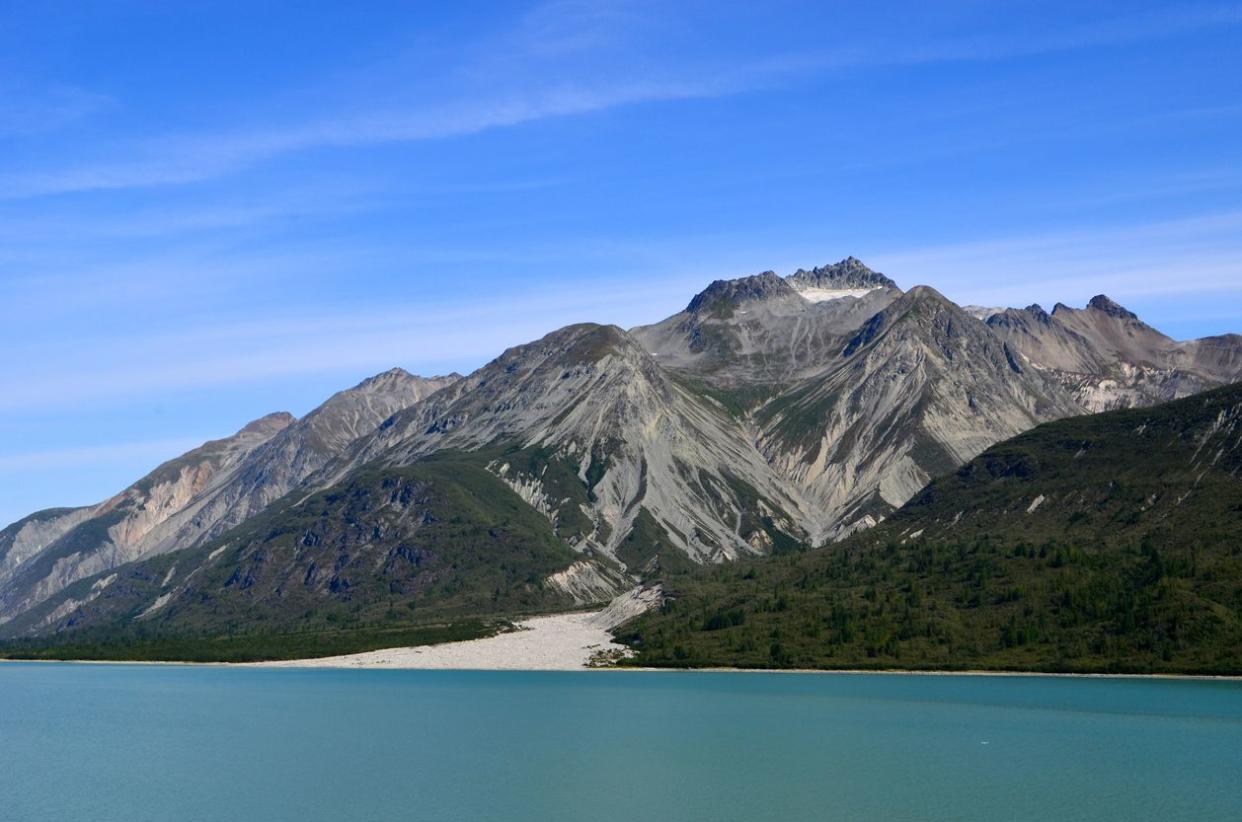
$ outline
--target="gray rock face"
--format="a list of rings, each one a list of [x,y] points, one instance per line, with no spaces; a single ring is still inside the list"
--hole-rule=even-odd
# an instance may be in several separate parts
[[[176,518],[175,529],[166,528],[152,551],[157,552],[198,544],[241,523],[293,489],[359,438],[371,432],[389,417],[459,380],[458,374],[428,378],[418,377],[396,368],[367,379],[352,388],[337,393],[300,420],[293,423],[249,454],[227,481],[189,506]]]
[[[1058,304],[1050,315],[1037,305],[1022,309],[1008,309],[989,318],[987,323],[1023,361],[1069,391],[1083,409],[1092,412],[1147,405],[1168,401],[1242,378],[1242,343],[1236,335],[1181,342],[1177,342],[1142,322],[1136,315],[1103,295],[1097,295],[1081,310]]]
[[[791,285],[772,271],[767,271],[757,275],[731,280],[717,280],[710,284],[705,290],[694,297],[687,307],[686,312],[693,314],[709,312],[724,314],[729,314],[736,310],[739,306],[750,302],[777,299],[794,299],[797,292]]]
[[[1076,413],[1080,410],[1064,391],[1037,373],[1017,368],[1004,344],[983,324],[930,288],[918,287],[893,302],[845,341],[829,367],[760,406],[754,414],[761,450],[782,475],[813,500],[822,517],[814,531],[821,537],[835,538],[874,523],[910,498],[934,476],[951,471],[992,444],[1047,420]]]
[[[625,564],[622,547],[634,523],[645,511],[665,532],[667,542],[697,561],[717,561],[763,550],[770,535],[746,523],[766,515],[785,533],[804,538],[799,523],[811,517],[802,495],[782,481],[751,442],[751,432],[716,401],[677,381],[628,333],[616,327],[586,324],[567,327],[528,345],[515,347],[472,375],[395,416],[312,481],[319,486],[331,485],[364,465],[404,466],[438,450],[478,451],[499,443],[527,451],[535,449],[590,484],[590,500],[565,511],[561,492],[541,473],[532,476],[498,456],[491,469],[540,511],[552,517],[582,516],[592,524],[576,545],[579,550],[602,553]]]
[[[891,281],[851,259],[809,272],[801,270],[785,280],[770,272],[738,280],[716,282],[692,300],[686,310],[659,323],[632,329],[631,334],[662,366],[721,387],[782,386],[820,372],[841,347],[843,339],[902,294]]]
[[[888,279],[851,258],[835,265],[794,274],[787,282],[798,281],[793,295],[777,287],[775,274],[712,286],[713,295],[743,296],[725,304],[696,299],[686,311],[655,325],[634,329],[633,335],[667,370],[731,395],[766,462],[815,514],[798,525],[815,540],[834,538],[873,523],[904,502],[933,476],[955,468],[992,444],[1046,420],[1081,412],[1080,406],[1058,382],[1022,365],[990,328],[931,289],[922,286],[905,295]],[[835,295],[815,302],[802,296],[813,288]],[[760,294],[752,283],[758,278],[764,287]]]
[[[197,498],[219,486],[254,449],[294,422],[290,414],[278,413],[254,421],[230,437],[208,443],[162,465],[119,494],[99,504],[43,520],[37,529],[29,518],[5,531],[16,528],[0,574],[0,621],[8,619],[80,579],[89,577],[145,555],[151,543],[158,543],[164,527],[183,512]]]
[[[90,517],[92,509],[88,507],[51,509],[32,514],[12,524],[0,532],[0,579],[4,579],[11,575],[16,568],[77,525]]]
[[[839,262],[809,270],[799,269],[787,279],[796,288],[849,289],[884,288],[896,289],[897,285],[893,280],[869,268],[852,255]]]
[[[252,422],[231,437],[209,443],[167,463],[111,499],[87,508],[34,515],[0,532],[0,621],[7,620],[78,580],[113,568],[121,564],[172,550],[193,546],[247,519],[292,489],[360,435],[369,432],[393,413],[454,382],[459,375],[424,379],[395,368],[339,393],[299,421],[283,411]]]

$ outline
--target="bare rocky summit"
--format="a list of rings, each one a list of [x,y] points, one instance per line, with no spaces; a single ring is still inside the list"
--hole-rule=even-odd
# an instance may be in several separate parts
[[[1050,314],[1036,304],[1023,309],[1007,309],[988,318],[987,323],[1025,363],[1064,388],[1085,411],[1093,412],[1155,404],[1181,398],[1239,378],[1242,338],[1232,335],[1180,342],[1169,338],[1105,295],[1097,295],[1081,310],[1058,303]]]

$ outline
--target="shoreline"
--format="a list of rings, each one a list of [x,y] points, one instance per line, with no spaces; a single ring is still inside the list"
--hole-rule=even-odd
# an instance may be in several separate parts
[[[369,670],[542,671],[780,674],[998,677],[1042,677],[1108,679],[1146,679],[1242,682],[1242,674],[1071,672],[978,669],[806,668],[679,667],[614,664],[633,657],[633,650],[616,642],[612,632],[616,627],[662,601],[662,590],[657,587],[635,588],[618,597],[604,609],[535,616],[514,623],[515,629],[479,638],[428,645],[395,647],[335,656],[249,662],[149,660],[62,660],[1,658],[0,662],[90,665],[206,666],[210,667]]]
[[[677,673],[820,675],[858,675],[1023,678],[1074,678],[1097,679],[1175,680],[1242,682],[1242,674],[1120,673],[1088,672],[1050,672],[993,670],[897,669],[737,668],[723,667],[681,668],[607,665],[571,667],[533,667],[516,664],[504,667],[425,667],[406,665],[367,665],[317,664],[337,657],[249,662],[209,662],[166,660],[79,660],[23,659],[0,657],[0,664],[13,664],[124,666],[175,666],[267,669],[272,668],[340,670],[425,670],[491,672]],[[396,648],[365,652],[375,654],[412,649]],[[415,646],[422,649],[436,646]]]

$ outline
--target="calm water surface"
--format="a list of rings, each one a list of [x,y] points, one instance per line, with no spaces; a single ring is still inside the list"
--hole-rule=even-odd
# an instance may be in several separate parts
[[[0,820],[623,820],[1242,819],[1242,684],[1226,682],[855,675],[690,673],[558,673],[294,670],[0,663]]]

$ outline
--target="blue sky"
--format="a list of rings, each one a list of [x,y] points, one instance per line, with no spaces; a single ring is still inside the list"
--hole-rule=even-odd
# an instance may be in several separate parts
[[[926,282],[963,304],[1080,303],[1103,291],[1179,339],[1242,329],[1242,3],[688,3],[630,2],[311,4],[248,3],[0,2],[0,523],[45,506],[94,502],[121,488],[161,460],[275,409],[304,413],[332,392],[395,364],[423,374],[475,368],[505,348],[572,321],[648,323],[678,310],[709,280],[773,269],[783,273],[855,254],[907,287]]]

